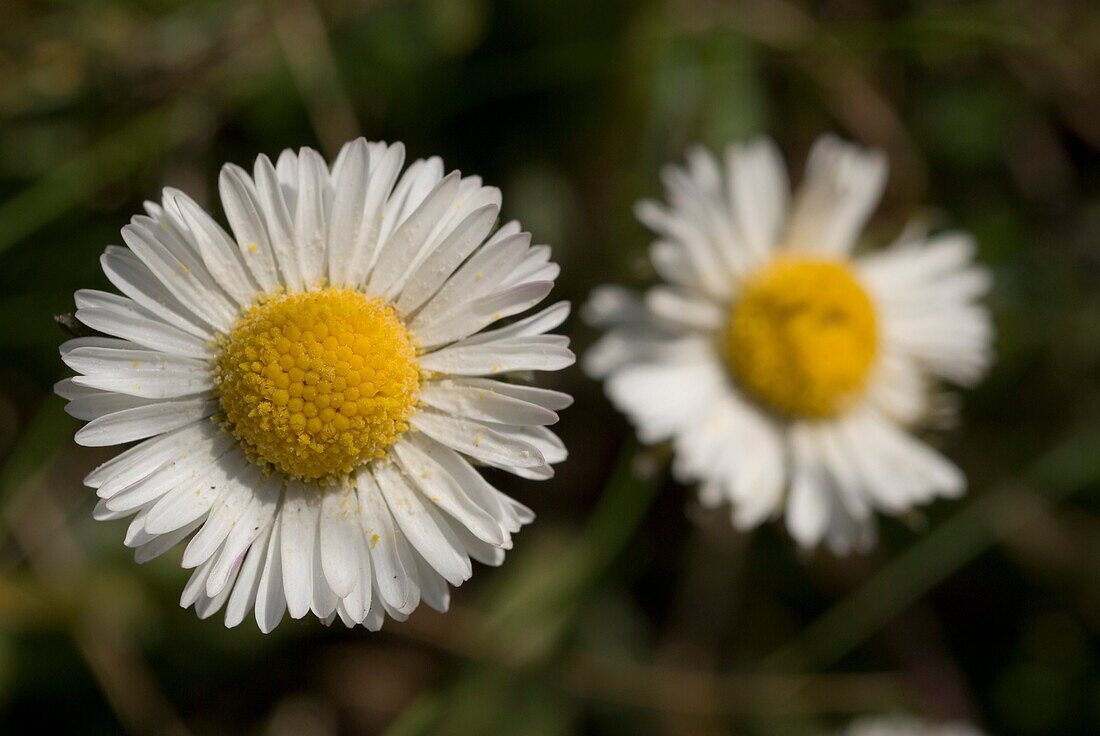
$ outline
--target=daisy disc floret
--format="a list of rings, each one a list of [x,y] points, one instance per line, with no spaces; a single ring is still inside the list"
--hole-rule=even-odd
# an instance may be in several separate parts
[[[610,399],[630,418],[644,442],[672,441],[675,452],[672,473],[683,482],[697,483],[704,505],[730,504],[734,524],[744,530],[779,515],[798,544],[811,547],[824,541],[839,554],[870,545],[875,537],[875,511],[899,515],[938,496],[959,496],[966,486],[962,471],[912,433],[928,420],[950,412],[935,384],[942,381],[971,387],[981,379],[991,362],[992,326],[981,298],[989,288],[989,272],[973,263],[975,244],[965,233],[928,234],[912,227],[888,248],[856,254],[857,238],[883,191],[887,166],[883,155],[826,136],[813,145],[801,184],[792,194],[782,160],[773,142],[763,139],[731,145],[721,160],[699,148],[689,151],[687,166],[662,170],[669,205],[646,200],[637,207],[638,218],[658,235],[650,250],[653,267],[664,281],[640,298],[614,286],[598,288],[587,306],[588,319],[608,332],[586,356],[586,371],[603,380]]]
[[[248,309],[225,340],[217,363],[215,381],[226,423],[253,461],[267,463],[288,478],[307,481],[334,482],[365,462],[384,457],[388,448],[406,431],[418,398],[419,370],[412,339],[391,305],[351,289],[331,289],[278,296]]]
[[[532,480],[548,479],[568,453],[550,428],[571,397],[529,383],[536,372],[562,369],[574,362],[566,337],[551,334],[569,315],[564,301],[525,315],[547,297],[559,272],[547,246],[535,245],[515,221],[497,227],[501,193],[478,178],[445,171],[438,157],[404,165],[404,146],[358,140],[345,145],[331,166],[311,148],[257,159],[252,172],[227,163],[218,184],[229,232],[184,193],[170,188],[121,231],[127,247],[109,246],[101,259],[104,273],[121,294],[90,290],[76,292],[77,319],[99,334],[67,341],[61,358],[78,374],[56,385],[71,415],[87,422],[75,439],[88,447],[136,443],[96,468],[84,480],[100,497],[93,514],[100,520],[132,518],[124,540],[142,563],[183,544],[182,566],[193,571],[180,600],[204,618],[224,609],[226,626],[236,626],[250,613],[267,633],[287,614],[378,629],[386,617],[405,619],[422,601],[442,612],[449,607],[450,589],[471,577],[474,561],[498,566],[533,512],[495,488],[477,469],[485,465]]]
[[[865,291],[846,264],[809,258],[784,257],[747,279],[738,297],[733,301],[724,337],[724,353],[730,368],[747,392],[775,410],[794,417],[827,418],[849,405],[859,396],[875,356],[877,333],[874,307]]]

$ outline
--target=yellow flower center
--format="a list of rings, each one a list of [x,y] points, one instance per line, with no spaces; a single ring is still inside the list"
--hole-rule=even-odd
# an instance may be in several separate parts
[[[381,457],[405,430],[418,398],[419,373],[413,342],[391,305],[353,290],[331,288],[320,291],[279,295],[246,310],[225,342],[214,367],[225,421],[252,460],[272,466],[291,478],[330,483],[364,462]]]
[[[724,338],[724,355],[735,377],[748,393],[779,412],[796,417],[823,418],[841,411],[860,394],[875,356],[877,341],[876,318],[872,302],[849,268],[842,263],[808,258],[783,257],[747,280],[732,307]]]

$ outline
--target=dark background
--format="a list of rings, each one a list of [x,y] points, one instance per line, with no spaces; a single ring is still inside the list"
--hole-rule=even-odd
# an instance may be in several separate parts
[[[426,734],[759,736],[821,734],[859,714],[904,710],[936,719],[972,719],[992,735],[1096,734],[1100,729],[1100,7],[1090,0],[1033,2],[758,1],[434,0],[414,3],[320,0],[173,3],[167,0],[1,0],[0,13],[0,730],[100,734]],[[497,481],[540,514],[501,570],[479,569],[444,617],[425,608],[378,634],[286,620],[271,636],[259,635],[250,619],[232,632],[176,606],[186,574],[173,553],[138,569],[121,543],[125,522],[94,523],[81,476],[109,453],[78,448],[51,383],[63,375],[55,315],[69,310],[74,289],[106,286],[97,258],[143,201],[171,184],[214,206],[219,165],[308,144],[331,156],[351,136],[405,141],[411,158],[433,155],[504,189],[504,217],[520,219],[564,266],[556,295],[579,304],[598,282],[648,283],[647,234],[630,213],[637,197],[659,195],[658,168],[696,141],[718,149],[730,140],[764,131],[778,139],[797,177],[810,142],[825,130],[886,149],[892,162],[889,188],[867,242],[886,243],[911,217],[974,232],[997,283],[989,300],[998,328],[996,367],[982,387],[964,396],[959,426],[932,439],[972,480],[969,495],[884,524],[879,550],[854,559],[800,552],[775,524],[746,536],[732,532],[725,512],[701,511],[691,492],[666,480],[667,449],[639,450],[596,386],[574,369],[546,379],[578,397],[558,426],[573,454],[551,483]],[[565,327],[581,351],[594,337],[575,316]]]

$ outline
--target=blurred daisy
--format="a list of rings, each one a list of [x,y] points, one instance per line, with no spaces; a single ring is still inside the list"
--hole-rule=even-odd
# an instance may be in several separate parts
[[[531,511],[493,488],[470,463],[491,466],[531,479],[548,479],[567,451],[547,427],[572,400],[564,394],[503,380],[515,372],[560,369],[574,362],[565,337],[544,334],[561,324],[570,309],[565,302],[488,331],[490,324],[530,309],[547,297],[559,272],[546,246],[530,246],[530,235],[511,222],[490,235],[500,209],[500,192],[475,178],[445,173],[440,159],[418,160],[403,172],[404,147],[358,140],[345,145],[331,168],[311,149],[258,158],[252,175],[231,163],[221,170],[220,193],[232,237],[184,193],[170,189],[121,231],[128,248],[109,246],[100,261],[107,278],[125,296],[87,289],[76,293],[77,319],[108,337],[80,337],[61,346],[63,361],[80,374],[57,385],[72,415],[89,422],[75,436],[85,446],[141,442],[92,471],[85,480],[99,495],[96,519],[134,517],[124,539],[142,563],[187,540],[181,564],[194,570],[180,602],[205,618],[226,606],[225,624],[235,626],[253,608],[260,630],[271,631],[288,612],[380,628],[385,614],[403,620],[422,601],[441,611],[448,608],[449,590],[471,576],[471,559],[497,566]]]
[[[907,716],[884,716],[863,718],[854,722],[841,732],[841,736],[981,736],[980,732],[970,725],[959,723],[932,725]]]
[[[637,208],[638,218],[659,236],[649,252],[655,269],[669,283],[652,288],[642,300],[614,286],[597,289],[585,310],[591,323],[611,328],[585,358],[588,373],[606,379],[606,392],[648,444],[671,439],[675,448],[674,474],[681,482],[699,482],[701,501],[711,507],[730,501],[735,525],[745,530],[780,512],[796,542],[810,547],[824,540],[838,553],[873,542],[875,510],[897,514],[937,496],[959,496],[966,485],[957,467],[906,431],[932,414],[935,379],[971,386],[983,376],[990,362],[991,325],[986,309],[976,302],[990,287],[989,273],[972,263],[975,248],[971,238],[958,232],[932,236],[909,232],[887,249],[854,257],[855,240],[880,197],[887,172],[883,156],[825,136],[813,146],[802,185],[791,201],[784,165],[772,141],[758,140],[728,148],[724,165],[703,149],[691,150],[687,169],[671,167],[662,173],[671,206],[644,200]]]

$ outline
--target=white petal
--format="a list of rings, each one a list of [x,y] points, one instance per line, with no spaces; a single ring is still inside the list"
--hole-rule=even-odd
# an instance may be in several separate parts
[[[727,321],[726,310],[720,305],[711,300],[671,288],[658,286],[649,290],[646,295],[646,305],[654,315],[671,325],[696,331],[717,332],[723,329]]]
[[[548,425],[558,422],[558,414],[543,407],[506,394],[498,393],[493,386],[463,383],[461,379],[446,379],[426,382],[420,389],[419,400],[423,403],[446,413],[476,420],[512,425]]]
[[[89,395],[79,397],[66,404],[65,410],[70,416],[83,421],[90,421],[109,414],[128,409],[151,404],[152,400],[111,392],[103,392],[92,389],[88,389],[94,392]],[[72,384],[80,388],[87,388],[76,384]]]
[[[853,411],[844,426],[842,437],[846,457],[860,475],[863,488],[879,507],[892,513],[901,513],[916,504],[928,502],[937,496],[958,497],[965,489],[965,479],[960,470],[949,461],[878,413],[864,406]]]
[[[475,388],[481,390],[486,390],[524,402],[532,404],[554,412],[567,408],[573,404],[573,397],[569,394],[558,391],[516,383],[480,378],[452,378],[451,380],[455,385]]]
[[[823,136],[816,141],[809,155],[805,175],[794,202],[788,230],[784,238],[784,248],[802,252],[818,252],[833,255],[845,255],[852,250],[862,229],[879,200],[885,185],[887,169],[885,156],[878,150],[866,150],[844,142],[833,136]]]
[[[266,156],[260,155],[255,162],[254,175],[260,204],[264,216],[273,253],[284,284],[292,291],[300,291],[304,285],[302,274],[298,264],[295,240],[294,222],[291,215],[293,202],[288,203],[274,167]]]
[[[393,518],[370,471],[364,465],[357,474],[357,492],[360,503],[361,523],[375,572],[375,579],[381,597],[394,609],[407,612],[412,610],[415,606],[409,572],[405,567],[398,545],[404,543],[396,534]]]
[[[383,624],[387,613],[393,615],[385,603],[375,590],[372,596],[371,605],[361,624],[370,631],[377,631],[381,630]],[[406,614],[398,613],[395,619],[400,620],[407,618]]]
[[[581,308],[581,318],[592,327],[607,328],[630,326],[630,327],[646,325],[650,318],[646,305],[638,293],[625,287],[614,284],[603,284],[594,288]]]
[[[151,533],[167,533],[187,525],[198,519],[205,518],[224,488],[230,483],[231,479],[240,473],[248,462],[242,452],[234,450],[208,462],[202,473],[188,483],[181,484],[165,495],[151,508],[146,517],[146,530]]]
[[[178,209],[167,201],[170,190],[164,188],[160,204],[148,200],[143,204],[148,215],[137,215],[131,218],[131,224],[145,229],[152,235],[172,254],[191,270],[196,278],[208,288],[220,289],[204,264],[194,235],[191,230],[179,216]]]
[[[87,348],[112,349],[137,349],[137,345],[131,342],[117,338],[109,337],[91,336],[68,339],[59,346],[59,353],[64,356],[76,350]]]
[[[255,616],[259,629],[264,633],[268,633],[274,629],[282,619],[287,607],[283,587],[283,578],[281,564],[282,545],[281,518],[277,516],[272,527],[271,538],[267,548],[256,594],[255,609]]]
[[[497,567],[503,564],[507,551],[512,548],[512,542],[510,537],[502,544],[498,545],[490,544],[476,537],[464,525],[451,523],[452,528],[462,545],[465,551],[471,559],[488,566]]]
[[[820,542],[824,535],[831,515],[830,505],[831,499],[828,490],[825,486],[822,471],[808,444],[800,434],[793,433],[792,479],[786,514],[786,522],[791,535],[800,546],[811,547]]]
[[[155,351],[88,347],[72,350],[62,356],[63,361],[72,369],[85,375],[74,378],[76,384],[107,391],[113,391],[146,398],[177,398],[207,392],[214,388],[213,377],[207,362]]]
[[[972,237],[961,233],[946,233],[929,238],[903,242],[857,260],[860,276],[875,304],[884,350],[913,361],[930,374],[963,385],[973,385],[987,372],[992,360],[993,328],[988,309],[978,301],[990,290],[991,276],[987,270],[972,263],[975,247]]]
[[[356,520],[355,527],[358,534],[355,545],[351,548],[355,555],[356,561],[356,576],[351,592],[341,600],[338,610],[343,609],[342,617],[346,616],[354,623],[362,623],[369,611],[372,603],[373,591],[373,576],[369,553],[365,539],[361,535],[361,525]]]
[[[181,220],[190,228],[204,263],[218,284],[241,306],[251,303],[257,290],[242,260],[241,253],[225,231],[195,202],[184,193],[173,189],[165,189],[165,202],[175,207]]]
[[[544,426],[507,426],[495,424],[491,426],[501,432],[523,440],[534,446],[542,453],[548,464],[557,464],[567,459],[568,453],[563,441],[552,430]]]
[[[214,433],[213,424],[198,422],[160,437],[150,439],[132,447],[97,467],[84,478],[84,484],[97,489],[107,485],[113,485],[115,489],[108,492],[104,490],[103,496],[105,497],[147,476],[179,452],[186,452],[191,445],[205,443]]]
[[[326,254],[327,228],[325,198],[329,186],[327,169],[323,160],[317,152],[307,147],[299,151],[298,164],[298,185],[296,213],[294,217],[298,265],[307,288],[317,288],[326,274]]]
[[[729,395],[728,375],[709,342],[701,338],[684,338],[674,342],[663,343],[663,354],[646,356],[646,360],[635,360],[616,369],[605,381],[605,391],[614,404],[630,418],[644,443],[654,443],[670,438],[684,429],[694,426],[700,417],[708,414],[711,405]]]
[[[100,496],[107,499],[107,507],[113,510],[135,509],[157,499],[178,486],[190,484],[206,475],[210,467],[223,455],[230,450],[231,441],[225,434],[219,434],[208,444],[194,446],[183,452],[142,480],[110,496]]]
[[[421,586],[421,592],[424,602],[437,611],[444,613],[448,611],[450,602],[450,589],[444,579],[423,558],[418,555],[416,560]]]
[[[727,174],[729,182],[729,206],[746,246],[761,260],[767,257],[778,243],[786,217],[790,198],[788,177],[782,158],[774,142],[768,138],[761,137],[743,144],[735,144],[728,149],[726,157]]]
[[[233,628],[240,624],[256,602],[261,580],[261,575],[267,556],[273,525],[269,522],[260,532],[249,548],[226,606],[225,624],[227,628]]]
[[[926,375],[916,361],[888,350],[883,350],[875,365],[866,390],[867,400],[871,402],[886,415],[904,425],[912,425],[918,422],[928,414],[930,389]]]
[[[551,253],[549,245],[536,245],[529,248],[520,263],[515,266],[501,281],[502,285],[510,286],[528,281],[545,280],[556,280],[560,273],[560,265],[548,261]]]
[[[251,177],[241,167],[227,163],[222,169],[219,179],[219,191],[227,219],[233,231],[242,258],[253,277],[262,290],[268,292],[274,291],[281,284],[273,245],[268,233],[267,221],[258,191]]]
[[[300,169],[298,156],[292,149],[283,149],[278,157],[275,168],[278,183],[288,209],[292,213],[296,211],[299,186]]]
[[[285,492],[281,515],[281,564],[284,590],[288,609],[292,618],[301,618],[309,611],[313,596],[313,558],[320,508],[320,494],[298,482],[291,482]]]
[[[877,526],[875,517],[871,515],[861,519],[857,519],[849,515],[842,506],[833,505],[833,513],[826,534],[825,541],[833,555],[843,556],[856,552],[865,552],[873,547],[877,538]]]
[[[77,443],[86,446],[102,446],[119,444],[149,437],[177,429],[206,418],[218,410],[218,400],[195,398],[161,402],[114,413],[92,421],[79,430],[74,437]]]
[[[153,536],[147,533],[144,528],[144,520],[149,509],[149,505],[143,505],[136,509],[136,513],[129,524],[123,539],[123,545],[133,548],[151,540]]]
[[[352,592],[359,577],[359,557],[357,547],[364,545],[363,533],[359,521],[359,503],[354,491],[347,483],[338,488],[329,488],[324,491],[320,519],[320,547],[322,568],[327,582],[338,598],[345,598]]]
[[[479,331],[497,320],[523,312],[542,301],[553,288],[553,281],[538,281],[523,284],[465,302],[445,315],[441,315],[428,324],[415,320],[410,327],[422,347],[429,348],[455,341]]]
[[[451,448],[484,462],[527,468],[534,468],[546,465],[546,460],[538,449],[529,443],[517,438],[513,434],[495,430],[481,423],[445,415],[429,410],[422,410],[413,415],[411,426]]]
[[[101,332],[128,340],[153,349],[187,357],[206,359],[212,358],[215,352],[211,343],[164,322],[153,313],[126,297],[94,290],[81,290],[76,293],[77,318],[86,325]]]
[[[167,323],[205,342],[213,337],[210,324],[186,308],[131,251],[115,246],[109,246],[100,259],[102,269],[110,282],[123,293]]]
[[[256,496],[260,475],[258,466],[250,464],[235,476],[230,478],[223,486],[203,526],[191,540],[185,549],[181,565],[186,568],[194,567],[207,561],[216,552],[223,547],[227,537],[242,518]]]
[[[871,514],[871,497],[863,489],[857,465],[848,454],[848,450],[842,435],[844,419],[831,422],[821,422],[813,428],[814,441],[818,444],[819,461],[831,478],[837,496],[845,507],[846,515],[859,520],[866,520]]]
[[[206,591],[208,596],[217,596],[228,582],[231,571],[239,566],[241,559],[263,531],[269,528],[276,512],[282,487],[282,479],[277,475],[273,475],[262,481],[258,472],[250,476],[247,482],[252,490],[251,499],[237,517],[233,519],[221,553],[208,578]],[[211,516],[215,517],[220,509],[216,508],[211,511]]]
[[[363,208],[363,226],[359,238],[348,259],[347,271],[345,277],[348,284],[357,286],[364,283],[378,254],[378,246],[384,221],[383,216],[385,208],[404,161],[405,151],[403,144],[396,143],[382,149],[372,149],[370,161],[370,179]]]
[[[433,157],[426,160],[420,159],[412,163],[398,181],[392,194],[386,202],[382,216],[381,230],[379,234],[379,253],[375,260],[376,264],[382,252],[396,230],[421,204],[428,195],[443,178],[443,167],[441,159]]]
[[[134,510],[129,510],[118,512],[112,511],[106,507],[106,500],[100,499],[93,508],[92,516],[95,521],[111,521],[125,518],[133,514]]]
[[[674,438],[675,455],[672,467],[673,476],[682,483],[700,482],[700,498],[703,503],[712,507],[729,500],[735,527],[748,530],[778,510],[785,487],[785,467],[787,463],[784,439],[774,421],[734,394],[727,386],[720,385],[713,388],[693,410],[696,420],[686,424]]]
[[[717,300],[726,300],[731,296],[736,275],[730,270],[717,244],[693,222],[684,217],[651,200],[643,200],[634,207],[635,215],[641,222],[664,239],[675,243],[690,263],[692,272],[697,275],[699,288],[708,296]]]
[[[674,243],[664,240],[656,240],[651,245],[649,251],[649,259],[654,269],[659,277],[670,284],[705,293],[705,289],[693,263],[684,250]],[[590,299],[595,297],[599,290],[614,288],[606,285],[597,288]]]
[[[197,271],[192,267],[183,263],[162,244],[146,229],[131,224],[123,228],[122,235],[125,242],[173,296],[189,310],[217,329],[227,333],[236,320],[238,309],[222,291],[204,283]]]
[[[136,564],[143,564],[161,555],[176,546],[201,525],[203,519],[197,519],[190,524],[168,533],[157,535],[147,542],[137,547],[134,554]]]
[[[314,537],[314,548],[312,558],[312,598],[309,609],[327,626],[332,620],[340,599],[329,584],[324,571],[321,547],[321,538],[319,533],[320,515],[318,515],[318,532]]]
[[[394,518],[414,549],[441,575],[453,585],[459,585],[471,575],[472,570],[469,559],[461,549],[449,527],[431,508],[423,504],[394,465],[381,464],[373,469],[373,475]]]
[[[499,215],[499,206],[487,205],[474,211],[459,224],[433,253],[419,265],[411,276],[396,303],[398,310],[404,314],[413,313],[427,302],[477,246],[481,244]]]
[[[74,384],[71,378],[65,378],[55,382],[53,388],[54,392],[63,399],[70,402],[79,399],[84,399],[102,395],[102,393],[96,390]]]
[[[459,482],[450,475],[445,468],[414,442],[403,441],[396,444],[393,450],[406,476],[420,491],[424,498],[437,505],[477,537],[486,543],[498,546],[504,543],[505,538],[499,525],[492,516],[471,500]]]
[[[483,246],[451,276],[416,316],[411,325],[414,329],[429,325],[454,312],[456,308],[477,298],[502,290],[500,283],[518,265],[529,248],[530,233],[517,233],[504,238],[495,238]]]
[[[465,345],[485,344],[508,338],[541,335],[561,325],[568,318],[570,311],[570,306],[568,302],[562,301],[545,308],[534,314],[493,330],[484,331],[469,337],[461,342]]]
[[[681,245],[690,251],[695,249],[716,255],[725,272],[735,277],[742,277],[758,265],[758,261],[746,245],[728,205],[727,189],[719,162],[710,151],[700,146],[691,146],[686,153],[687,169],[671,166],[662,168],[661,175],[673,213],[667,220],[665,234],[679,239]],[[703,261],[698,261],[698,266],[703,266]]]
[[[418,207],[400,225],[390,238],[385,241],[371,274],[367,289],[369,293],[382,296],[388,300],[394,299],[396,295],[394,287],[399,286],[402,277],[421,258],[423,248],[430,243],[430,235],[446,212],[453,204],[458,192],[459,176],[457,172],[453,172],[438,183]]]
[[[197,567],[193,572],[185,586],[181,594],[180,603],[181,607],[187,608],[193,605],[205,596],[205,584],[210,570],[213,565],[213,559],[209,559],[207,562]]]
[[[575,354],[568,348],[569,338],[557,335],[540,335],[531,337],[504,338],[495,342],[469,345],[469,341],[459,342],[421,357],[419,361],[421,369],[452,375],[465,376],[478,376],[499,374],[520,371],[553,371],[567,367],[575,363]]]
[[[237,577],[240,570],[240,559],[237,564],[233,569],[228,582],[217,596],[212,597],[202,594],[195,603],[195,608],[196,614],[201,621],[212,616],[222,609],[228,599]]]
[[[498,491],[460,455],[448,447],[422,435],[410,435],[409,441],[440,466],[441,470],[455,480],[465,496],[504,529],[511,533],[519,530],[521,524],[531,522],[535,516],[529,510],[517,505]]]
[[[370,156],[366,139],[360,138],[343,146],[338,164],[333,167],[332,186],[334,194],[328,238],[328,277],[331,284],[339,286],[356,286],[348,278],[353,256],[359,254],[360,244],[370,227],[370,223],[364,220],[364,205],[370,180]]]

